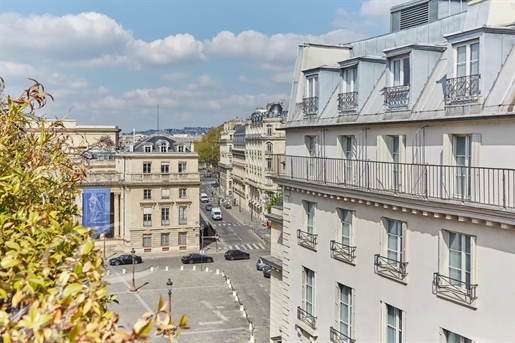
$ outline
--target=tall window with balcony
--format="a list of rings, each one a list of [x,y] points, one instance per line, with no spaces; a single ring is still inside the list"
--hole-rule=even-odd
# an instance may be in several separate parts
[[[180,206],[179,209],[179,225],[186,225],[187,223],[187,207],[185,206]]]
[[[339,229],[337,235],[337,239],[331,241],[331,247],[332,257],[339,260],[346,262],[353,263],[355,256],[355,252],[356,248],[353,243],[354,239],[353,230],[353,212],[348,210],[343,209],[339,209],[337,213],[338,215]]]
[[[443,332],[444,339],[445,339],[443,343],[474,343],[472,340],[465,337],[452,332],[444,329]]]
[[[147,227],[152,226],[152,208],[148,207],[144,207],[146,208],[143,208],[143,226]]]
[[[319,95],[319,84],[318,75],[310,75],[306,77],[305,94],[303,99],[302,108],[304,115],[318,115]]]
[[[178,172],[181,173],[186,173],[187,171],[187,163],[185,162],[180,162],[178,165]]]
[[[170,223],[170,208],[168,207],[162,207],[161,210],[161,225],[169,225]]]
[[[302,270],[302,306],[298,308],[298,319],[310,326],[312,329],[316,329],[315,304],[315,272],[307,268],[303,267]]]
[[[144,162],[143,165],[143,174],[150,174],[151,172],[151,162]]]
[[[385,312],[383,320],[384,320],[384,334],[383,343],[405,343],[404,322],[404,315],[403,311],[395,307],[388,304],[383,304]]]
[[[331,342],[338,343],[353,343],[356,341],[352,339],[353,319],[353,293],[351,288],[341,284],[337,283],[336,288],[336,311],[335,326],[330,328],[330,336]]]
[[[405,56],[401,57],[395,58],[389,60],[389,85],[384,89],[385,103],[389,109],[405,108],[409,105],[410,82],[410,60],[409,56]]]
[[[476,242],[476,237],[460,233],[443,230],[441,233],[440,240],[440,255],[439,272],[434,274],[434,284],[437,294],[453,300],[470,304],[477,298],[476,291],[477,286],[474,282],[474,253]]]
[[[479,83],[480,79],[480,47],[478,41],[474,41],[463,44],[456,45],[453,50],[455,63],[453,77],[447,79],[446,90],[446,100],[448,105],[468,103],[476,101],[480,91]]]
[[[169,166],[169,162],[161,162],[161,173],[164,174],[169,174],[170,171]]]
[[[459,197],[468,197],[471,192],[470,166],[471,168],[471,137],[468,135],[455,135],[454,138],[454,155],[456,163],[455,181],[456,183],[456,195]]]
[[[357,74],[358,70],[357,66],[352,68],[347,68],[342,70],[342,93],[338,94],[338,110],[340,115],[351,114],[357,110],[358,106],[358,95]]]
[[[383,219],[384,228],[381,235],[381,253],[375,255],[375,272],[380,275],[385,276],[399,280],[405,280],[407,273],[406,241],[406,223],[400,221],[389,219]]]
[[[312,202],[305,201],[303,204],[305,212],[304,221],[305,229],[298,229],[297,232],[298,244],[302,246],[312,250],[316,250],[317,242],[317,236],[318,236],[315,232],[315,214],[316,204]]]
[[[318,181],[316,180],[317,174],[317,167],[319,162],[316,156],[317,140],[317,136],[305,136],[305,141],[307,152],[307,156],[305,163],[307,164],[304,166],[292,166],[298,168],[303,168],[306,170],[307,176],[306,174],[307,179]]]
[[[338,181],[345,184],[349,185],[353,184],[353,159],[355,159],[355,140],[354,136],[338,136],[338,149],[339,147],[338,157],[342,159],[339,160],[338,173]]]
[[[402,190],[403,180],[403,163],[405,160],[405,135],[390,135],[382,136],[377,136],[378,161],[374,172],[377,173],[377,179],[381,181],[379,185],[386,190],[397,192]]]

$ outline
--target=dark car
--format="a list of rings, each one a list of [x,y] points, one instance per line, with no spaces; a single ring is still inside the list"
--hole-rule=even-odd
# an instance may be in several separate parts
[[[227,209],[231,209],[232,207],[232,206],[229,201],[225,201],[227,202],[224,202],[224,207]]]
[[[250,254],[246,252],[239,250],[233,249],[235,250],[228,250],[224,255],[225,259],[228,260],[248,259],[250,258]]]
[[[212,204],[207,204],[205,207],[205,208],[207,211],[211,211],[213,207]]]
[[[117,265],[132,264],[132,255],[120,255],[120,256],[113,258],[109,259],[109,264],[112,265]],[[139,256],[135,256],[135,260],[134,263],[137,264],[141,263],[143,262],[141,257]]]
[[[210,256],[205,255],[197,253],[193,253],[182,257],[181,260],[182,263],[185,264],[202,263],[200,262],[207,263],[212,263],[214,259]]]
[[[270,278],[271,272],[271,267],[267,265],[265,267],[264,266],[262,270],[263,272],[263,276],[266,278]]]

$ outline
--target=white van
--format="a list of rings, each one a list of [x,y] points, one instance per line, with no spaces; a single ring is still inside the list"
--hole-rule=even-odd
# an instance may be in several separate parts
[[[222,213],[220,208],[212,208],[211,213],[213,219],[216,220],[222,220]]]
[[[203,203],[207,203],[209,202],[209,198],[207,194],[205,193],[201,193],[200,196],[200,201]]]

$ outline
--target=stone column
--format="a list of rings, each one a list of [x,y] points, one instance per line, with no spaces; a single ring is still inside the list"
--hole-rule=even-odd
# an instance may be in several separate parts
[[[115,220],[114,227],[114,238],[120,238],[121,236],[120,232],[121,222],[121,210],[120,203],[121,205],[120,198],[121,194],[119,193],[115,193],[114,196],[114,222]]]

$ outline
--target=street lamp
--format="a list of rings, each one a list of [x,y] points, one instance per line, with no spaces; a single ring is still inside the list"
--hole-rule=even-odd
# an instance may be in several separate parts
[[[134,248],[133,247],[131,251],[132,259],[132,285],[130,289],[129,288],[129,292],[137,292],[137,290],[135,286],[135,259],[136,257]]]
[[[167,282],[166,283],[168,290],[168,311],[170,314],[171,316],[171,301],[172,289],[173,283],[169,278]]]
[[[204,258],[203,251],[203,236],[204,226],[202,223],[200,226],[201,243],[200,247],[201,261],[201,272],[203,269],[203,256]]]
[[[106,230],[104,227],[103,234],[103,254],[102,259],[105,260],[107,259],[106,254]]]

